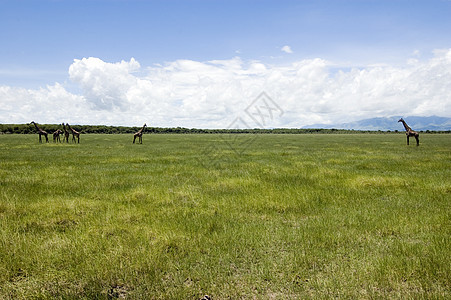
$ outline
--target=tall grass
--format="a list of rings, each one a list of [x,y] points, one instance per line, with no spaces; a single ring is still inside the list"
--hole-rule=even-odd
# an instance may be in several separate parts
[[[406,146],[404,135],[376,135],[145,135],[143,145],[132,144],[132,137],[127,135],[82,135],[80,144],[38,144],[36,135],[0,135],[0,298],[116,298],[197,299],[208,293],[213,299],[236,298],[276,299],[281,298],[450,298],[451,176],[451,135],[422,135],[421,146]]]

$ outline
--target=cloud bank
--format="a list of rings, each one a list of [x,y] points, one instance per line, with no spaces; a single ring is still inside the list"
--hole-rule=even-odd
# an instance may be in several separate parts
[[[150,126],[169,127],[226,128],[238,117],[244,117],[246,108],[263,90],[285,113],[268,123],[267,127],[298,127],[315,123],[340,123],[366,118],[398,115],[451,116],[451,49],[435,51],[433,57],[425,61],[405,58],[407,62],[398,66],[369,66],[358,68],[339,68],[333,63],[320,58],[303,60],[284,65],[272,65],[257,61],[244,61],[238,57],[227,60],[216,60],[203,62],[188,60],[179,60],[149,67],[143,67],[134,59],[112,63],[93,57],[74,60],[68,71],[70,81],[78,87],[79,92],[71,92],[62,82],[36,90],[5,86],[0,86],[0,123],[25,123],[34,120],[40,123],[54,123],[69,122],[75,124],[96,124],[138,126],[145,122]]]

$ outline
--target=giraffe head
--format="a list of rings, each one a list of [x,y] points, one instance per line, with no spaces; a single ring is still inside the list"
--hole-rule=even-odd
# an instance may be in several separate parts
[[[400,122],[404,122],[403,118],[401,118],[397,121]]]

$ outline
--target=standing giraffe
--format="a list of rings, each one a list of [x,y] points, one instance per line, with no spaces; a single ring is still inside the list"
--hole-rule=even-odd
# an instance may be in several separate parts
[[[34,125],[38,131],[39,137],[39,142],[42,143],[42,138],[41,138],[43,134],[45,136],[47,144],[49,142],[48,139],[48,133],[45,131],[39,128],[35,122],[33,121],[29,124],[34,124]]]
[[[75,130],[67,123],[66,124],[69,128],[69,129],[72,133],[73,139],[72,139],[75,143],[75,137],[77,137],[78,141],[79,144],[80,137],[80,133]]]
[[[147,126],[145,123],[142,128],[137,132],[134,135],[133,144],[134,144],[137,137],[139,138],[139,143],[142,144],[142,138],[143,132],[146,126],[147,128]]]
[[[419,133],[415,131],[412,130],[403,119],[402,117],[398,122],[402,122],[406,131],[407,141],[407,145],[409,145],[409,137],[411,136],[415,137],[417,144],[418,147],[419,145]]]
[[[60,135],[60,134],[64,133],[59,129],[57,129],[53,134],[53,140],[54,144],[56,142],[61,142]]]
[[[68,144],[69,142],[69,137],[70,133],[67,131],[66,126],[63,122],[62,124],[63,128],[64,132],[63,142],[65,140]]]

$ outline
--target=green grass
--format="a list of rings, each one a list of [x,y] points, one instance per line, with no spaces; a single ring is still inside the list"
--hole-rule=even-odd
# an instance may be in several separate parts
[[[404,134],[356,135],[144,135],[144,145],[132,144],[132,135],[81,135],[81,144],[38,144],[38,135],[0,135],[0,299],[59,298],[199,299],[207,293],[214,299],[276,299],[325,298],[451,298],[451,136],[422,134],[420,147],[406,146]]]

